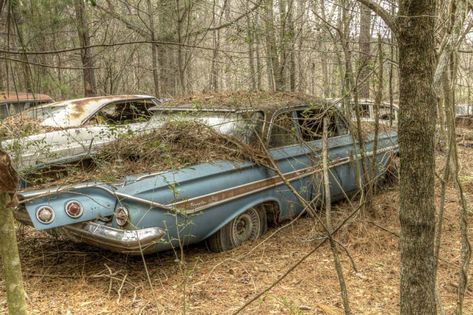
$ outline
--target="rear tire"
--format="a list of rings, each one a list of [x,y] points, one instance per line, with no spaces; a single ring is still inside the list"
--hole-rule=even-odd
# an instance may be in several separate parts
[[[267,218],[265,210],[261,207],[254,207],[249,209],[245,212],[239,215],[219,230],[208,239],[207,242],[209,249],[215,252],[221,252],[233,249],[239,246],[246,241],[251,240],[255,240],[265,233],[267,229]]]

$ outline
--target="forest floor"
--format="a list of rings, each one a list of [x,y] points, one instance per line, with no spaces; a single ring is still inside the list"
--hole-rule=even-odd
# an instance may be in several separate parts
[[[180,264],[175,253],[169,252],[145,257],[149,277],[141,257],[128,257],[55,238],[22,226],[19,232],[19,244],[30,314],[174,314],[178,313],[199,314],[231,314],[257,293],[266,288],[314,248],[321,238],[322,230],[307,216],[286,227],[273,228],[261,239],[224,253],[210,253],[203,244],[185,249],[185,264]],[[373,206],[378,216],[373,218],[360,214],[341,230],[337,237],[353,259],[353,265],[346,252],[340,252],[353,314],[399,314],[399,252],[398,187],[392,186],[379,193],[374,199]],[[246,308],[241,314],[343,314],[338,282],[329,245],[324,245],[309,257],[274,288]],[[445,310],[451,314],[456,303],[460,249],[458,221],[458,206],[455,189],[448,187],[438,284]],[[473,203],[473,149],[460,147],[460,157],[462,162],[461,177],[469,206]],[[339,222],[352,211],[346,202],[335,206],[335,218]],[[465,314],[473,314],[473,286],[471,280],[464,304]],[[6,299],[3,290],[0,294],[0,313],[6,312]],[[469,221],[469,237],[473,240],[473,215]],[[444,164],[439,158],[438,169]],[[470,267],[470,279],[473,275]]]

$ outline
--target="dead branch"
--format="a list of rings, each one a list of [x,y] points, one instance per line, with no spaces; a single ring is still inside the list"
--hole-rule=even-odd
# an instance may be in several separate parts
[[[322,151],[323,161],[323,169],[325,204],[327,231],[329,233],[333,232],[332,231],[331,212],[331,197],[328,160],[328,128],[329,122],[327,117],[324,117],[323,122],[323,147]],[[350,309],[348,293],[345,282],[342,268],[338,254],[336,244],[333,238],[330,238],[330,246],[334,260],[335,266],[340,287],[340,291],[345,313],[347,315],[351,314],[351,309]]]

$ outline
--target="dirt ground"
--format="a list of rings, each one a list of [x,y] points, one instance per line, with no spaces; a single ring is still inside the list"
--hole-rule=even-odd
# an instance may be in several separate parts
[[[57,239],[26,227],[19,228],[19,244],[30,314],[231,314],[256,294],[270,285],[312,249],[321,240],[321,230],[310,217],[304,217],[291,224],[272,228],[262,239],[225,253],[210,253],[203,244],[185,249],[185,263],[179,263],[176,253],[170,252],[147,256],[145,260],[147,269],[141,257],[128,257]],[[378,216],[374,219],[360,213],[336,237],[346,249],[341,255],[353,314],[397,314],[399,310],[398,190],[395,185],[378,194],[373,203]],[[241,314],[342,314],[342,308],[337,279],[329,246],[324,245],[309,257],[281,282],[244,310]],[[446,313],[452,313],[456,299],[458,263],[460,252],[458,220],[458,205],[455,190],[448,187],[438,284]],[[460,155],[462,161],[461,176],[469,206],[473,200],[473,168],[472,149],[461,148]],[[471,280],[465,299],[464,314],[473,314],[473,287]],[[345,202],[335,206],[337,222],[341,220],[351,211]],[[0,313],[6,312],[6,294],[0,290]],[[473,217],[469,217],[469,236],[473,240]],[[470,267],[470,280],[473,275]]]

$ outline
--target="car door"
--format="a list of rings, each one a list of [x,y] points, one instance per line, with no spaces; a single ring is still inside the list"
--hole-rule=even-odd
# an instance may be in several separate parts
[[[349,132],[345,121],[337,109],[326,109],[306,107],[295,112],[300,132],[301,140],[309,148],[308,155],[313,162],[316,176],[320,179],[323,170],[321,156],[322,148],[323,126],[323,119],[328,117],[328,146],[330,187],[332,200],[337,200],[343,198],[357,188],[356,173],[356,164],[352,163],[354,146],[352,137]],[[313,195],[323,195],[322,185],[316,183],[313,189]]]
[[[331,195],[333,201],[343,198],[350,191],[356,188],[356,182],[355,173],[350,162],[350,153],[353,149],[353,141],[342,118],[338,115],[338,111],[321,108],[301,107],[293,110],[288,110],[277,113],[271,121],[269,133],[269,146],[272,157],[277,164],[280,171],[291,183],[300,196],[309,202],[318,205],[323,199],[323,172],[321,155],[322,151],[322,141],[323,117],[329,117],[328,135],[329,153],[329,179]],[[281,219],[292,217],[303,210],[303,206],[298,198],[284,182],[274,189],[275,196],[281,203],[280,215]]]
[[[307,154],[307,149],[300,140],[300,130],[297,125],[296,120],[296,114],[294,110],[284,110],[274,114],[270,124],[268,136],[268,144],[271,156],[278,166],[279,170],[285,177],[291,181],[291,184],[304,199],[309,199],[312,194],[312,185],[306,177],[301,176],[302,173],[313,165]],[[300,201],[297,197],[285,183],[280,180],[280,184],[275,187],[272,191],[276,199],[279,200],[281,206],[280,213],[280,219],[290,218],[302,211],[303,207]],[[270,175],[278,177],[278,175],[274,173]]]

